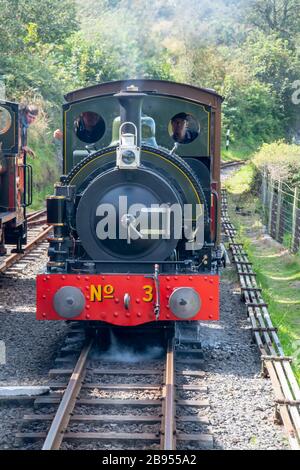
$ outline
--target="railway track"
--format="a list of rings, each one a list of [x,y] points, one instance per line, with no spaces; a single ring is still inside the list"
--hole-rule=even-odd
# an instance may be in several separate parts
[[[43,210],[36,211],[32,213],[28,214],[27,219],[27,223],[29,227],[33,227],[37,225],[46,224],[47,222],[47,213],[46,209],[41,209]]]
[[[0,273],[13,274],[18,273],[22,273],[26,267],[32,260],[32,258],[39,256],[41,252],[45,251],[47,247],[46,239],[53,228],[46,225],[46,209],[41,211],[37,211],[27,217],[28,229],[27,243],[23,248],[23,253],[10,253],[0,258]]]
[[[45,450],[64,449],[134,449],[139,448],[169,450],[202,449],[213,448],[213,440],[207,415],[209,408],[208,391],[204,384],[206,375],[203,369],[202,352],[199,341],[188,333],[181,335],[180,341],[171,334],[164,346],[164,352],[160,359],[144,361],[129,365],[122,362],[110,362],[98,349],[98,339],[94,338],[88,340],[76,324],[66,339],[65,345],[56,361],[56,367],[50,371],[49,394],[36,398],[34,402],[35,409],[33,413],[25,415],[22,421],[22,430],[16,437],[25,441],[34,441],[34,445]],[[245,282],[241,281],[241,289],[251,321],[254,336],[260,348],[265,371],[268,371],[275,389],[278,412],[288,431],[291,446],[297,449],[297,422],[293,422],[297,412],[290,410],[299,408],[299,398],[293,394],[294,384],[287,383],[292,390],[288,396],[286,383],[278,385],[278,377],[273,377],[290,363],[290,358],[277,359],[270,354],[268,335],[275,333],[269,323],[262,323],[267,317],[259,310],[265,307],[261,299],[253,296],[261,293],[257,285],[250,284],[255,277],[241,247],[237,242],[234,248],[236,232],[228,217],[226,195],[223,191],[222,214],[223,228],[230,242],[230,247],[240,276]]]
[[[221,219],[223,230],[228,240],[232,257],[236,267],[241,289],[241,298],[245,302],[248,316],[251,326],[253,338],[257,345],[261,354],[262,366],[262,371],[264,375],[270,377],[275,394],[276,414],[276,420],[284,424],[291,448],[298,450],[300,449],[300,390],[291,366],[292,358],[285,356],[284,351],[278,336],[277,328],[273,326],[269,312],[268,307],[263,298],[263,293],[258,284],[254,270],[246,252],[242,244],[237,241],[237,232],[229,217],[228,210],[228,202],[226,190],[222,190],[222,212]]]
[[[203,384],[205,377],[200,343],[194,339],[184,339],[178,342],[173,333],[168,335],[162,355],[159,359],[143,360],[137,363],[124,366],[124,362],[108,361],[97,352],[97,340],[93,338],[85,340],[79,329],[77,338],[74,330],[75,336],[66,338],[66,344],[57,362],[59,366],[49,372],[51,379],[49,395],[36,398],[34,403],[36,410],[34,414],[24,416],[22,425],[32,429],[20,432],[17,439],[38,441],[42,450],[69,449],[105,449],[107,444],[115,449],[159,449],[164,450],[213,448],[213,438],[209,430],[209,421],[206,415],[209,407],[207,388]]]
[[[245,164],[245,161],[237,160],[233,160],[235,161],[221,161],[221,169],[231,167],[237,167],[242,165]]]

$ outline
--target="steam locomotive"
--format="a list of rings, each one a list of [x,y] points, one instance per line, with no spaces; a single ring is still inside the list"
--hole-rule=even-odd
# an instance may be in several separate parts
[[[16,245],[12,251],[21,252],[23,244],[26,244],[27,231],[26,220],[26,208],[32,203],[32,167],[26,163],[26,157],[21,145],[21,135],[19,123],[19,104],[0,100],[0,256],[6,255],[7,250],[6,245]]]
[[[220,138],[222,98],[215,91],[172,82],[153,80],[125,80],[96,85],[66,94],[63,109],[63,174],[55,187],[54,195],[47,198],[47,222],[53,226],[53,236],[49,240],[49,258],[46,271],[37,277],[37,319],[42,320],[78,320],[124,326],[133,326],[153,322],[166,322],[200,320],[217,320],[219,315],[219,267],[223,261],[219,246],[220,214],[219,198],[220,190]]]

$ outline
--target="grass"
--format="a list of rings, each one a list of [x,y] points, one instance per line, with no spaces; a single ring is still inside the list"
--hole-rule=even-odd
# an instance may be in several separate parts
[[[241,195],[250,191],[251,190],[251,186],[256,174],[256,170],[253,164],[250,162],[243,166],[239,171],[235,172],[227,183],[227,188],[230,193],[237,196]]]
[[[300,255],[291,255],[284,246],[265,236],[261,219],[262,209],[258,198],[252,188],[256,183],[256,174],[252,164],[245,166],[240,170],[228,181],[226,185],[230,195],[229,199],[230,205],[229,209],[231,219],[238,231],[238,237],[244,245],[257,276],[258,281],[263,290],[263,296],[268,305],[273,324],[278,327],[278,334],[286,355],[291,355],[294,359],[294,368],[297,378],[300,384]],[[237,205],[244,208],[247,213],[246,217],[235,211]]]
[[[225,162],[236,161],[243,161],[248,160],[250,159],[252,154],[257,150],[257,147],[254,147],[250,145],[245,145],[244,143],[236,142],[235,142],[230,144],[228,151],[227,151],[225,146],[223,144],[221,151],[222,156],[222,160]]]

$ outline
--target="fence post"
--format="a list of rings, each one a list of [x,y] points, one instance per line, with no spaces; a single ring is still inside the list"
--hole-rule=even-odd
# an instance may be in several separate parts
[[[271,176],[270,181],[270,188],[271,192],[270,193],[269,210],[268,228],[268,232],[270,236],[271,235],[272,221],[272,216],[273,202],[274,196],[273,181]]]
[[[297,215],[298,203],[299,191],[299,187],[295,187],[294,192],[293,211],[292,228],[292,232],[291,251],[293,252],[297,251],[297,246],[298,242],[297,237]]]
[[[263,216],[263,220],[265,225],[266,225],[268,221],[267,218],[267,202],[268,190],[268,186],[267,173],[266,168],[263,169],[262,178],[262,198]]]
[[[264,209],[266,208],[267,202],[267,172],[265,168],[264,168],[263,172],[262,183],[262,200]]]
[[[276,223],[276,227],[275,238],[278,242],[279,240],[280,223],[281,219],[282,203],[282,182],[283,181],[279,180],[278,185],[278,189],[277,206]]]

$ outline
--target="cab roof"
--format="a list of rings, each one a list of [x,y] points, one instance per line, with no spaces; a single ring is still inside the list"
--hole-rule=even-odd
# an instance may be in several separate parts
[[[64,97],[68,103],[87,99],[104,95],[112,95],[126,89],[131,86],[137,87],[139,92],[144,92],[150,94],[160,94],[185,98],[204,104],[208,106],[217,107],[223,100],[222,96],[218,94],[215,90],[206,88],[201,88],[190,85],[162,80],[138,79],[126,79],[128,80],[113,81],[90,86],[88,87],[69,92]]]

